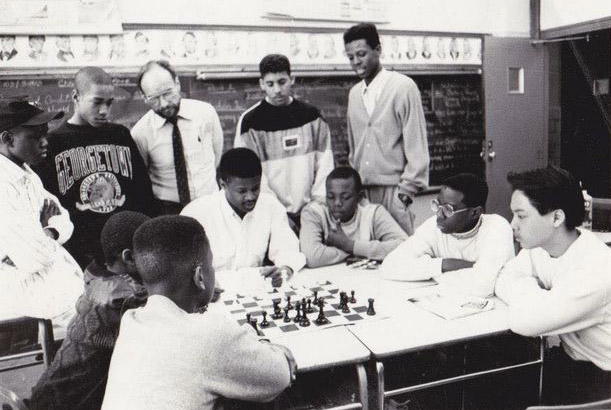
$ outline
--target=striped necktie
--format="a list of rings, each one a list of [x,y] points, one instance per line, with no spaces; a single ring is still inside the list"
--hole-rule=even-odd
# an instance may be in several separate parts
[[[172,140],[175,170],[179,200],[181,205],[187,205],[190,201],[190,194],[187,169],[181,134],[177,122],[178,121],[177,117],[174,117],[167,120],[173,125]]]

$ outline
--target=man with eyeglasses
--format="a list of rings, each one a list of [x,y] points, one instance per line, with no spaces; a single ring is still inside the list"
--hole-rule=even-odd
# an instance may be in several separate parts
[[[206,102],[182,98],[179,78],[169,63],[163,59],[147,62],[141,69],[137,78],[137,83],[144,97],[144,101],[151,109],[134,125],[131,132],[147,167],[155,196],[159,201],[162,214],[178,214],[184,206],[198,197],[218,191],[216,179],[216,169],[219,163],[223,146],[223,136],[219,118],[214,108]]]
[[[507,220],[497,214],[483,214],[488,193],[488,186],[484,180],[470,173],[461,173],[445,180],[436,199],[432,199],[431,208],[436,215],[430,218],[417,228],[416,232],[386,257],[381,268],[382,275],[387,279],[411,281],[432,279],[453,291],[485,297],[493,294],[496,278],[504,263],[515,255],[512,230]]]

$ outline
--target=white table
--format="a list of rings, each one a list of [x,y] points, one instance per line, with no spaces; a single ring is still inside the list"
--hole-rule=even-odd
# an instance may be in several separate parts
[[[355,291],[357,299],[364,303],[367,298],[374,298],[377,315],[373,320],[362,321],[350,326],[287,334],[272,340],[287,346],[293,351],[301,371],[309,371],[354,363],[357,369],[361,393],[361,406],[366,407],[366,379],[363,365],[371,355],[376,362],[377,384],[377,401],[379,408],[383,408],[385,398],[414,391],[466,380],[528,366],[539,366],[539,392],[541,387],[543,356],[543,346],[541,342],[539,359],[504,367],[467,374],[423,384],[404,387],[390,391],[385,391],[383,360],[411,352],[498,335],[509,332],[506,314],[506,305],[496,298],[494,310],[454,320],[446,320],[407,302],[409,298],[421,296],[438,290],[432,281],[416,282],[400,282],[381,279],[377,270],[360,270],[347,267],[341,264],[317,269],[305,269],[293,275],[289,283],[296,285],[307,285],[319,281],[329,280],[346,292]]]
[[[382,280],[376,270],[370,271],[355,270],[342,265],[301,271],[293,280],[297,282],[309,279],[327,279],[336,283],[345,290],[355,289],[359,298],[375,297],[377,314],[390,317],[374,321],[360,322],[348,328],[371,352],[376,364],[377,386],[377,401],[379,408],[383,409],[385,398],[446,384],[458,382],[529,366],[539,366],[539,399],[541,395],[543,355],[543,342],[539,339],[539,357],[535,360],[524,361],[515,365],[500,367],[421,384],[404,387],[385,392],[384,369],[383,360],[411,352],[508,333],[509,329],[506,314],[507,306],[496,297],[494,310],[452,320],[446,320],[407,301],[407,299],[427,294],[438,290],[428,282],[403,282]]]

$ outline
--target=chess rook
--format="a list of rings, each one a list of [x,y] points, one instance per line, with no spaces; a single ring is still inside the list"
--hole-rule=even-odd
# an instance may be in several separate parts
[[[373,298],[369,298],[368,301],[368,309],[366,313],[366,314],[371,316],[376,314],[374,307],[374,300]]]

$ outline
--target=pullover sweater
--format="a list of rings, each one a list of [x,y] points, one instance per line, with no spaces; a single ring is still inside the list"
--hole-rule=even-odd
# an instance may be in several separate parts
[[[415,233],[388,255],[381,267],[381,273],[386,279],[413,281],[432,279],[459,292],[485,297],[493,294],[497,277],[504,263],[514,256],[513,233],[508,221],[496,214],[485,214],[481,216],[480,223],[471,231],[459,234],[445,234],[437,227],[435,215],[428,219],[417,229]],[[444,258],[455,258],[475,262],[472,267],[442,273],[442,263]]]
[[[569,356],[575,360],[590,361],[603,370],[611,371],[611,250],[590,231],[580,229],[581,235],[561,256],[554,258],[542,248],[524,249],[501,270],[496,286],[496,295],[509,305],[508,311],[510,328],[515,332],[526,336],[559,335],[564,349]]]
[[[288,212],[299,213],[303,206],[315,198],[322,200],[325,196],[325,179],[334,166],[330,130],[317,108],[293,98],[290,105],[280,107],[274,106],[263,100],[247,110],[239,119],[235,142],[235,147],[246,147],[256,152],[262,163],[263,173],[262,188],[271,190],[286,208]]]

